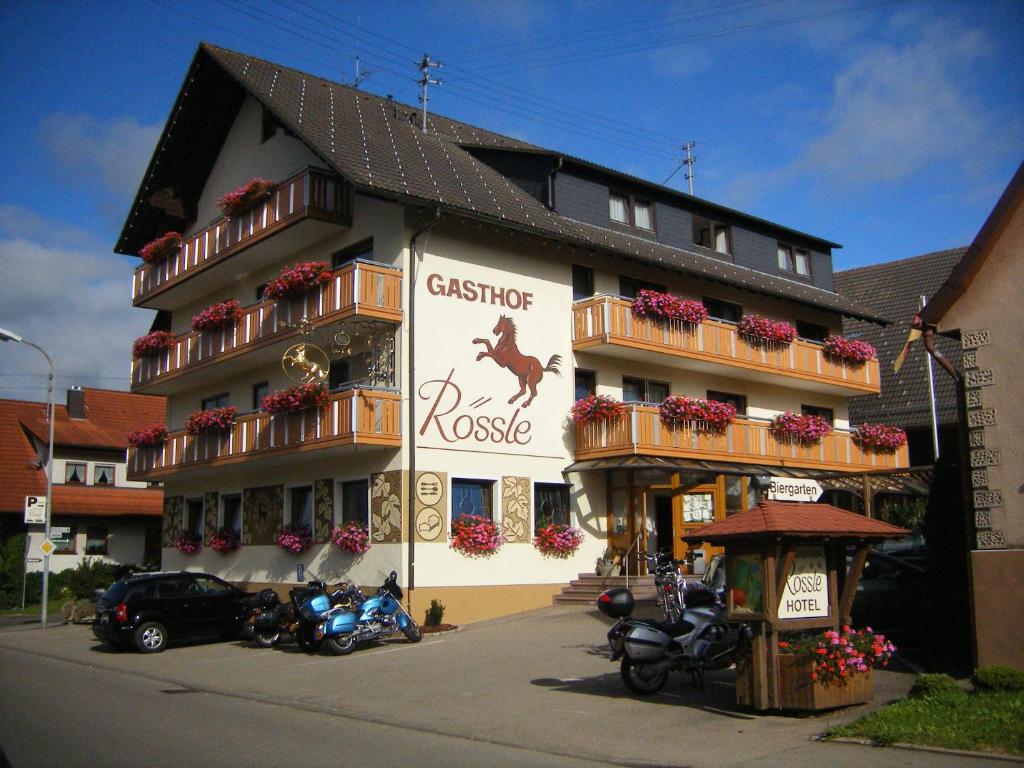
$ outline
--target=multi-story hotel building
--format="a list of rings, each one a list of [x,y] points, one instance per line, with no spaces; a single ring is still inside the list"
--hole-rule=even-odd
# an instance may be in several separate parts
[[[540,606],[608,551],[628,552],[669,545],[682,555],[684,530],[747,507],[764,475],[800,477],[907,465],[905,452],[865,452],[851,437],[846,398],[879,391],[877,362],[849,366],[823,355],[822,338],[840,331],[843,316],[881,321],[832,290],[831,242],[566,155],[432,114],[425,129],[414,108],[239,53],[202,45],[194,58],[116,247],[130,255],[168,231],[183,233],[181,249],[135,270],[133,304],[159,310],[155,327],[174,334],[170,348],[134,360],[132,391],[167,395],[169,436],[163,444],[131,451],[131,477],[165,482],[164,567],[201,568],[250,585],[295,582],[297,563],[321,578],[373,585],[394,568],[411,591],[414,616],[436,598],[448,607],[447,620],[464,621]],[[259,410],[263,396],[296,384],[291,375],[329,365],[330,402],[324,407],[274,415]],[[722,432],[662,423],[658,407],[668,394],[733,403],[738,415]],[[449,547],[453,519],[469,511],[500,524],[506,543],[492,557],[469,557]],[[632,312],[633,298],[644,288],[703,303],[710,316],[700,324],[650,319]],[[569,558],[547,558],[530,543],[536,523],[550,517],[582,529],[584,544]],[[289,266],[312,261],[326,262],[330,280],[300,295],[276,301],[263,288]],[[804,443],[773,438],[768,420],[785,411],[817,414],[834,426],[820,442]],[[739,334],[738,320],[752,314],[788,322],[801,332],[791,344],[767,344]],[[625,402],[624,413],[607,421],[576,425],[569,417],[574,401],[591,393]],[[184,530],[205,539],[224,527],[236,529],[243,543],[237,551],[181,553],[172,544]],[[190,435],[182,428],[193,411],[232,405],[241,413],[227,431]],[[274,190],[228,218],[215,201],[254,178],[271,179]],[[349,520],[368,524],[372,547],[359,556],[330,544],[331,528]],[[193,316],[231,298],[243,306],[239,320],[217,331],[192,331]],[[275,533],[286,524],[310,527],[313,546],[297,556],[275,545]]]

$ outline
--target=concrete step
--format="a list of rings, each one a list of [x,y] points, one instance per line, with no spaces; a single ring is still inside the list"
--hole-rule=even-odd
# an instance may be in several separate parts
[[[562,592],[553,598],[553,604],[594,604],[601,593],[608,589],[627,586],[627,578],[623,576],[601,576],[590,573],[582,573],[563,588]],[[628,586],[634,596],[635,602],[639,604],[655,603],[656,593],[653,576],[629,576]]]

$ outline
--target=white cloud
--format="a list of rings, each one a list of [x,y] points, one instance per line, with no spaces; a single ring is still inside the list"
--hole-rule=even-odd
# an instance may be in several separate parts
[[[143,125],[131,118],[100,120],[85,114],[55,113],[44,119],[39,125],[39,137],[55,162],[75,182],[93,184],[99,180],[108,192],[122,200],[129,200],[136,191],[160,133],[161,125]]]
[[[0,325],[39,345],[52,357],[57,371],[58,400],[67,386],[75,384],[113,389],[127,389],[129,384],[131,345],[134,338],[147,332],[154,313],[131,307],[130,278],[134,265],[131,259],[107,253],[87,242],[77,246],[70,237],[60,243],[11,235],[8,220],[21,209],[0,208],[0,224],[5,225],[0,238],[0,261],[4,266],[4,278],[0,283]],[[46,391],[46,365],[38,353],[27,347],[8,343],[0,346],[0,397],[44,400]],[[38,225],[46,222],[27,213],[25,219]],[[60,224],[53,223],[56,232],[60,232]]]

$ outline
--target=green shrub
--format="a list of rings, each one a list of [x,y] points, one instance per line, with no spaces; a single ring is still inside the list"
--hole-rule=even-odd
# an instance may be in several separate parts
[[[965,691],[950,677],[945,674],[923,674],[916,680],[908,694],[909,698],[926,699],[931,699],[949,696],[965,695]]]
[[[437,626],[442,623],[445,607],[444,605],[435,599],[431,599],[430,608],[426,611],[425,626]]]
[[[1002,664],[988,666],[975,670],[971,680],[977,689],[983,691],[1002,691],[1017,692],[1024,691],[1024,671]]]

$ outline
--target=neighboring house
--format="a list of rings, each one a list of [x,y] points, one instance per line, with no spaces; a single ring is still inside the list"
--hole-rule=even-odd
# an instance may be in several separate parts
[[[851,424],[883,423],[901,427],[907,430],[910,462],[914,467],[932,465],[935,459],[928,359],[920,354],[909,354],[898,372],[893,370],[893,363],[906,342],[907,330],[904,324],[884,326],[853,318],[843,318],[843,334],[870,343],[877,351],[882,386],[879,394],[851,398],[849,402]],[[960,260],[966,249],[958,248],[837,272],[834,277],[836,290],[851,301],[874,309],[882,316],[895,319],[913,318],[922,308],[921,298],[932,296]],[[939,366],[933,365],[936,420],[939,428],[940,445],[956,451],[956,395],[954,382]],[[938,347],[957,367],[960,363],[960,346],[953,339],[939,338]]]
[[[961,459],[969,486],[965,495],[973,530],[969,562],[976,664],[980,666],[998,663],[1024,668],[1024,650],[1019,631],[1024,624],[1024,469],[1020,451],[1024,441],[1024,411],[1022,397],[1024,335],[1020,315],[1024,297],[1024,169],[1022,163],[961,261],[920,313],[927,334],[930,328],[959,339],[963,351],[960,367],[967,434]]]
[[[841,331],[843,316],[882,323],[882,317],[833,291],[831,242],[581,160],[436,115],[424,131],[417,109],[261,60],[204,44],[194,58],[115,249],[133,255],[167,232],[183,233],[183,246],[137,267],[133,287],[133,305],[160,310],[156,326],[173,336],[133,361],[133,391],[167,395],[169,437],[158,445],[129,450],[130,478],[165,482],[164,566],[203,569],[251,586],[294,583],[297,565],[321,578],[375,585],[391,570],[398,570],[416,615],[438,598],[452,621],[468,621],[544,605],[570,580],[610,549],[629,556],[665,545],[696,561],[678,536],[708,521],[748,508],[773,474],[793,478],[907,466],[906,449],[886,454],[862,449],[849,431],[848,397],[879,392],[878,365],[845,366],[823,355],[821,339]],[[739,414],[721,433],[692,422],[677,427],[661,422],[658,407],[669,394],[728,402]],[[453,522],[470,512],[497,523],[506,542],[492,557],[467,557],[449,546]],[[644,289],[670,293],[706,307],[710,317],[699,324],[654,320],[633,314],[633,299]],[[328,369],[326,405],[273,415],[261,410],[262,399]],[[784,411],[818,415],[835,427],[824,439],[806,445],[771,435],[768,422]],[[547,519],[583,529],[583,545],[568,558],[547,558],[531,544],[536,526]],[[792,323],[801,335],[791,343],[758,343],[739,333],[738,321],[751,313]],[[594,393],[625,401],[624,414],[581,426],[568,419],[574,402]],[[326,263],[326,283],[281,299],[280,271],[310,260]],[[331,545],[331,530],[349,521],[368,527],[371,549],[357,556]],[[258,176],[277,185],[224,217],[217,199]],[[310,530],[313,545],[298,556],[274,544],[284,526]],[[237,408],[223,429],[196,433],[196,411]],[[210,546],[223,532],[238,535],[242,548],[223,553]],[[210,323],[230,299],[241,305],[237,319]]]
[[[114,391],[71,387],[67,393],[67,405],[57,405],[54,427],[52,529],[68,529],[63,537],[52,536],[57,547],[50,560],[52,573],[75,567],[86,557],[124,564],[160,566],[159,536],[163,494],[161,489],[144,482],[127,480],[126,466],[127,434],[131,431],[165,419],[165,398]],[[49,432],[46,403],[0,399],[0,521],[5,535],[26,530],[24,514],[26,496],[45,497]],[[43,540],[43,526],[30,526],[28,571],[43,570],[38,546]]]

